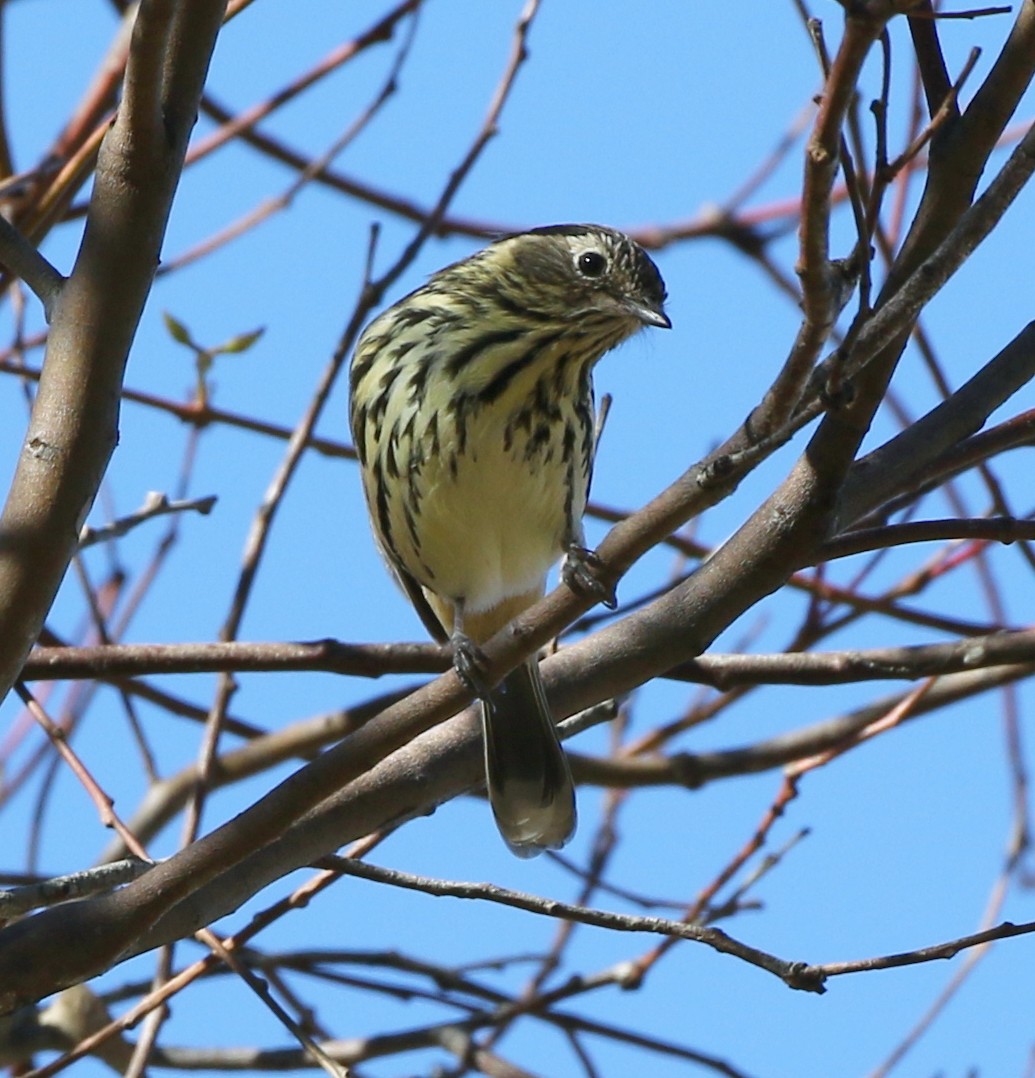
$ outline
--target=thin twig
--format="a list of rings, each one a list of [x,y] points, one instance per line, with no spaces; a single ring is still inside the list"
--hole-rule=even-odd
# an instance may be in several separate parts
[[[80,533],[79,546],[80,550],[95,544],[112,540],[124,536],[144,522],[166,515],[190,512],[196,512],[202,515],[208,515],[218,500],[215,496],[170,501],[166,495],[158,492],[150,492],[140,509],[129,515],[99,527],[84,526]]]
[[[824,992],[822,979],[799,978],[802,963],[788,962],[736,940],[719,929],[652,916],[620,914],[571,904],[489,884],[441,880],[388,869],[357,861],[342,863],[335,859],[340,868],[349,875],[431,895],[484,900],[542,915],[619,931],[671,935],[704,944],[721,953],[730,954],[780,978],[790,987],[816,993]]]
[[[49,324],[54,309],[65,283],[65,277],[10,222],[0,213],[0,263],[14,275],[22,279],[42,303],[46,320]]]

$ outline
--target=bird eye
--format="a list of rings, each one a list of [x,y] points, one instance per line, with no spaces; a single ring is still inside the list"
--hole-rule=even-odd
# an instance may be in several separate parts
[[[607,267],[607,263],[605,257],[596,251],[587,251],[579,256],[577,262],[577,268],[584,276],[595,278],[601,276]]]

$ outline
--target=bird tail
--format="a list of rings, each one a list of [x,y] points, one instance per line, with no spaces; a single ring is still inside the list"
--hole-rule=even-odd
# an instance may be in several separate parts
[[[557,737],[536,660],[531,660],[514,669],[482,704],[488,794],[498,828],[511,850],[520,857],[532,857],[547,848],[558,849],[572,837],[576,824],[575,794],[567,757]]]

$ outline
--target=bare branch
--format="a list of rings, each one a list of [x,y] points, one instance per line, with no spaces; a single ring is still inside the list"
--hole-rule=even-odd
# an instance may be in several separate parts
[[[666,676],[707,684],[722,691],[743,684],[797,684],[824,685],[875,680],[915,679],[1017,663],[1035,662],[1035,630],[1024,630],[939,644],[828,652],[798,652],[753,655],[731,654],[708,654],[674,668]]]
[[[30,911],[107,892],[117,886],[139,877],[150,867],[150,863],[136,858],[103,864],[91,869],[20,886],[9,890],[0,890],[0,921],[5,923]]]
[[[352,644],[326,640],[310,642],[258,643],[235,641],[208,644],[96,645],[85,647],[41,647],[31,653],[22,673],[26,680],[47,680],[90,677],[115,678],[154,673],[243,672],[320,670],[341,674],[374,678],[393,673],[441,673],[450,667],[449,650],[437,644]]]
[[[775,975],[792,988],[818,993],[824,992],[822,978],[800,977],[801,963],[784,961],[732,938],[721,929],[644,915],[625,915],[570,904],[488,884],[445,881],[377,867],[362,861],[342,862],[336,859],[335,863],[347,874],[437,896],[487,900],[530,912],[624,932],[646,932],[672,936],[704,944],[721,953],[728,954]]]
[[[54,308],[46,360],[24,445],[0,524],[0,636],[4,641],[0,664],[0,695],[7,692],[39,632],[74,550],[83,519],[92,502],[116,442],[119,389],[136,326],[158,261],[160,245],[223,9],[221,0],[189,0],[167,22],[161,0],[144,0],[138,11],[136,34],[140,57],[130,57],[127,78],[129,101],[103,140],[83,242],[73,270]],[[163,97],[160,60],[175,64],[181,72]]]
[[[50,322],[54,306],[65,283],[65,277],[0,213],[0,263],[10,272],[24,281],[42,303],[46,320]]]
[[[79,546],[80,550],[92,545],[124,536],[144,522],[166,515],[190,512],[196,512],[202,515],[209,515],[217,500],[216,496],[170,501],[166,495],[155,492],[150,492],[141,508],[131,515],[97,528],[85,526],[80,533]]]

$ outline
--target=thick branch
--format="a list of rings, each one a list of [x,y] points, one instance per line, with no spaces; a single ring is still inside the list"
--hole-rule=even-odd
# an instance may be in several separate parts
[[[90,508],[117,441],[119,392],[130,348],[159,257],[162,239],[224,5],[223,0],[189,0],[174,6],[166,0],[146,0],[140,5],[126,77],[127,99],[103,141],[82,243],[73,271],[54,306],[45,364],[30,422],[0,526],[0,697],[9,689],[39,632],[78,542],[80,528]],[[167,79],[160,65],[180,69],[176,79]]]
[[[132,941],[134,954],[184,936],[236,908],[264,886],[347,842],[381,828],[387,819],[397,824],[469,789],[483,778],[480,725],[472,712],[428,731],[335,794],[302,822],[284,832],[164,914],[149,933]],[[663,784],[694,788],[728,776],[774,769],[796,759],[842,745],[888,711],[902,696],[884,698],[855,711],[755,745],[665,759],[632,759],[615,762],[616,776],[609,761],[576,756],[572,762],[578,782],[652,785]],[[1031,675],[1034,664],[1030,663],[945,675],[910,714],[915,719],[954,702]],[[564,706],[594,697],[596,687],[585,663],[563,663],[564,651],[543,664],[550,695]],[[59,944],[38,924],[34,954],[60,956]],[[113,913],[97,908],[97,924],[111,934],[121,929]],[[485,813],[486,839],[493,833],[489,813]],[[558,678],[571,674],[575,679],[559,685]],[[642,770],[638,784],[631,773]]]
[[[1035,376],[1035,322],[1032,322],[996,356],[946,400],[894,438],[858,461],[854,466],[843,491],[839,513],[841,524],[847,526],[912,484],[915,478],[922,475],[931,462],[981,429],[991,413]]]

